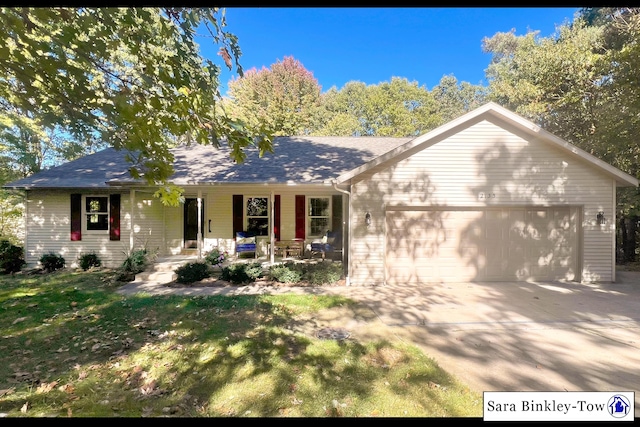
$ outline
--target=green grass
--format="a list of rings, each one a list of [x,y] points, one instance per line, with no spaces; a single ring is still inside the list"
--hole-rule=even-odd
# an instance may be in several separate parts
[[[355,302],[339,296],[263,295],[193,297],[171,296],[124,296],[116,294],[111,272],[99,271],[59,272],[38,276],[0,276],[0,413],[10,417],[158,417],[162,416],[195,417],[480,417],[482,412],[481,395],[470,391],[415,347],[387,341],[324,340],[291,331],[287,326],[299,315]]]

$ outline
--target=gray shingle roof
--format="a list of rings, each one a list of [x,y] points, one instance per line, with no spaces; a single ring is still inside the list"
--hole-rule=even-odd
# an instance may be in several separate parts
[[[361,137],[276,137],[274,141],[274,153],[267,153],[262,159],[255,148],[246,149],[247,158],[244,164],[236,164],[230,159],[228,147],[215,148],[201,145],[181,146],[171,150],[175,157],[174,167],[175,172],[170,181],[178,185],[221,183],[320,183],[337,177],[411,140],[411,138]],[[134,182],[127,171],[130,166],[125,160],[125,153],[110,148],[5,185],[4,188],[105,188],[112,184]]]

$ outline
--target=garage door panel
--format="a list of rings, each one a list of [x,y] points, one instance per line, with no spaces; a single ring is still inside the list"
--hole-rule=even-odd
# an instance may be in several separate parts
[[[569,278],[575,273],[577,238],[569,207],[533,208],[503,208],[426,211],[387,211],[387,251],[386,266],[387,282],[400,283],[404,280],[420,283],[455,281],[550,280],[561,278]]]

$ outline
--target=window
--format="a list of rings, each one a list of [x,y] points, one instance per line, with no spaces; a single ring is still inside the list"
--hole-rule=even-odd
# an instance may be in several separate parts
[[[248,197],[245,199],[246,227],[246,231],[257,236],[269,236],[269,205],[267,197]]]
[[[88,231],[109,231],[109,196],[86,196],[84,205],[85,221],[85,229]]]
[[[329,230],[331,221],[330,222],[331,208],[330,203],[331,199],[328,197],[310,197],[308,200],[308,216],[309,236],[315,237],[324,235]]]

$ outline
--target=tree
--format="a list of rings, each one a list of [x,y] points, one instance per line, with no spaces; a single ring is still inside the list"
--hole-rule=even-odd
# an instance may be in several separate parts
[[[232,100],[231,105],[235,116],[243,119],[253,127],[265,126],[272,131],[274,135],[283,135],[287,136],[308,134],[310,120],[319,102],[321,88],[313,74],[305,68],[301,62],[291,57],[284,57],[283,61],[279,60],[269,68],[263,67],[260,71],[254,68],[248,71],[241,77],[232,80],[229,84],[229,93]]]
[[[215,44],[219,45],[219,53],[227,67],[243,73],[238,61],[241,53],[235,36],[225,31],[224,10],[212,8],[1,8],[0,16],[0,75],[0,143],[12,147],[15,162],[23,162],[17,153],[35,154],[49,135],[64,135],[60,149],[71,143],[78,145],[70,151],[78,153],[77,147],[90,147],[104,143],[126,152],[131,165],[130,172],[134,178],[143,177],[148,183],[162,185],[172,173],[172,157],[168,149],[178,141],[217,145],[227,143],[235,160],[244,161],[244,148],[255,143],[262,153],[271,149],[270,136],[259,129],[246,127],[242,122],[229,118],[218,105],[221,98],[218,88],[219,66],[201,57],[195,40],[196,28],[206,28]],[[37,172],[39,160],[25,169],[25,173]],[[179,199],[166,197],[164,201],[174,203]]]
[[[365,127],[367,122],[364,107],[366,103],[367,91],[367,87],[364,83],[356,81],[349,81],[339,91],[336,87],[332,87],[326,92],[321,95],[320,108],[317,109],[312,121],[312,134],[320,136],[358,136],[367,134]]]
[[[603,67],[602,32],[599,28],[587,27],[579,20],[572,25],[564,25],[559,28],[557,37],[539,38],[537,32],[530,31],[524,36],[515,36],[514,32],[500,33],[483,41],[483,49],[493,54],[492,62],[487,69],[491,97],[499,103],[533,120],[546,129],[592,153],[611,161],[599,139],[594,134],[602,119],[602,107],[605,100]]]
[[[424,86],[419,86],[417,82],[410,82],[405,78],[393,77],[390,82],[383,82],[377,85],[368,85],[355,81],[349,82],[340,90],[333,88],[323,95],[322,107],[315,119],[313,134],[319,135],[370,136],[417,136],[437,126],[436,104],[432,96]]]
[[[440,118],[440,124],[446,123],[458,117],[479,107],[486,102],[488,94],[486,87],[479,85],[473,85],[468,82],[458,82],[454,75],[442,76],[438,85],[434,86],[431,91],[437,104],[437,108]]]

